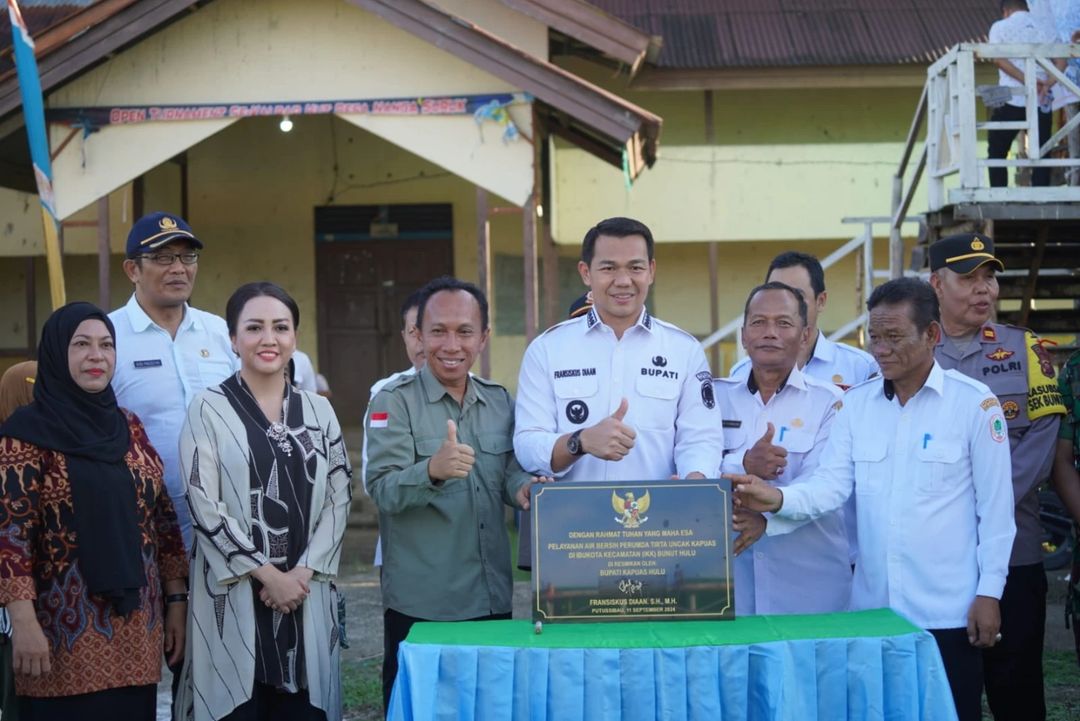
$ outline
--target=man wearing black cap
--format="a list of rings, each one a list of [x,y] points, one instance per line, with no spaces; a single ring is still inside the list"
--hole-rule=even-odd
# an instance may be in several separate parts
[[[1002,643],[984,651],[985,683],[990,708],[998,721],[1013,719],[1036,720],[1045,718],[1042,664],[1047,585],[1043,566],[1037,488],[1049,475],[1061,416],[1065,414],[1052,363],[1038,336],[1026,329],[991,322],[998,295],[997,271],[1005,268],[994,255],[993,239],[974,233],[947,237],[930,246],[931,284],[939,300],[943,334],[935,350],[935,358],[942,367],[957,370],[988,385],[997,398],[1008,427],[1016,529],[1006,585],[1001,599]]]
[[[119,405],[135,412],[141,418],[149,437],[164,463],[164,480],[178,515],[186,547],[192,548],[191,521],[185,496],[186,484],[180,474],[177,444],[191,398],[206,388],[222,382],[238,368],[224,319],[187,305],[193,290],[202,243],[182,217],[157,211],[137,220],[128,235],[124,271],[136,289],[126,305],[109,314],[116,328],[117,365],[112,384]]]

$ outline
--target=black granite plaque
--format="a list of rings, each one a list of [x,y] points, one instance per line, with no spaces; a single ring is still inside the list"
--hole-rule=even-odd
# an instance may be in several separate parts
[[[734,583],[732,571],[731,486],[728,480],[609,482],[565,481],[534,486],[532,494],[532,555],[533,619],[537,621],[575,621],[691,619],[734,619]]]

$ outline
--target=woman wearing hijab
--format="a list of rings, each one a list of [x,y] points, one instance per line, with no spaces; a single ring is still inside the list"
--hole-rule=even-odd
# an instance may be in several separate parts
[[[295,349],[300,310],[287,292],[272,283],[253,283],[240,287],[227,302],[226,320],[233,347],[240,360],[240,371],[217,387],[207,389],[192,401],[181,437],[181,466],[186,479],[195,535],[192,577],[191,631],[176,706],[178,719],[246,721],[337,721],[342,715],[337,591],[331,582],[336,575],[349,508],[351,473],[338,421],[327,399],[287,384],[288,362]]]
[[[154,719],[163,648],[175,663],[183,653],[186,608],[184,548],[175,514],[162,482],[162,465],[136,416],[118,407],[110,383],[115,365],[114,328],[105,313],[89,303],[71,303],[53,313],[43,327],[32,403],[16,410],[0,429],[0,604],[6,605],[12,620],[13,660],[22,721],[119,719],[141,721]]]

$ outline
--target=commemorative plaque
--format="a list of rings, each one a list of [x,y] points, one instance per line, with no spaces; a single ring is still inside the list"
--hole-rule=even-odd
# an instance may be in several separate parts
[[[734,589],[731,528],[732,508],[731,484],[728,480],[609,482],[565,481],[534,486],[532,496],[532,556],[533,618],[534,622],[630,620],[729,620],[734,618]]]

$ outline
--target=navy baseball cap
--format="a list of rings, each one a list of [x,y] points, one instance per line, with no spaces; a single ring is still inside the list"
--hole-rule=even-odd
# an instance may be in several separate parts
[[[930,270],[935,271],[942,268],[947,268],[962,275],[970,273],[982,265],[989,263],[996,264],[1000,270],[1004,270],[1004,264],[994,256],[994,241],[988,236],[976,233],[965,233],[940,239],[929,247]]]
[[[203,243],[196,238],[187,222],[179,216],[159,211],[145,215],[134,223],[127,239],[126,250],[128,256],[133,257],[156,249],[166,244],[180,240],[189,242],[197,249],[203,249]]]

